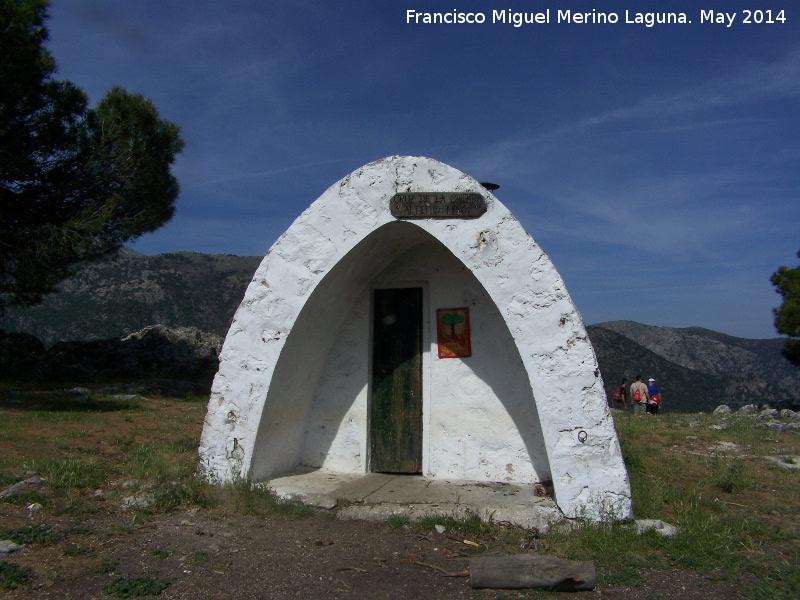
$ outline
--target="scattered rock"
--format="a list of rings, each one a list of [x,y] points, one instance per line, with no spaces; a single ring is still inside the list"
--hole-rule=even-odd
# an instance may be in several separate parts
[[[756,417],[756,419],[762,421],[769,420],[773,420],[779,416],[779,411],[776,409],[767,409],[760,412]]]
[[[736,443],[724,441],[721,441],[708,448],[708,450],[717,452],[722,451],[738,451],[740,448]]]
[[[654,520],[644,519],[635,521],[636,532],[640,535],[650,530],[653,530],[661,536],[670,537],[675,535],[678,533],[678,529],[672,525],[659,520]]]
[[[29,512],[31,514],[35,513],[42,509],[43,508],[41,504],[37,503],[27,504],[26,508]]]
[[[123,498],[122,504],[122,508],[126,509],[135,508],[147,508],[153,506],[155,503],[155,496],[151,494],[152,495],[136,496],[130,496]]]
[[[718,416],[726,415],[730,415],[733,411],[732,410],[729,406],[725,405],[720,405],[714,410],[712,414]]]
[[[141,395],[135,394],[116,394],[111,397],[114,400],[121,402],[147,402],[149,399]]]
[[[784,429],[784,424],[779,421],[771,420],[772,421],[759,423],[752,426],[753,429],[769,429],[781,431]]]
[[[757,406],[753,404],[749,404],[751,405],[746,405],[741,407],[737,412],[737,414],[742,415],[752,415],[756,414],[760,411]]]
[[[446,530],[445,526],[438,524],[434,526],[438,534],[444,534]]]
[[[9,554],[18,551],[23,550],[24,546],[16,544],[10,540],[2,540],[0,543],[0,554]]]
[[[720,431],[725,430],[729,428],[729,426],[726,422],[721,424],[717,424],[709,426],[708,429],[711,430]]]
[[[690,423],[690,427],[697,427],[702,426],[703,423],[700,421],[693,421]]]
[[[782,409],[779,413],[780,417],[790,420],[800,420],[800,413],[790,409]]]
[[[45,480],[39,477],[30,477],[9,487],[0,492],[0,498],[4,498],[23,491],[28,485],[38,485],[45,481]]]
[[[87,396],[91,395],[91,390],[87,388],[83,387],[76,387],[69,390],[68,389],[68,393],[69,393],[80,396]]]
[[[784,468],[793,470],[800,469],[800,456],[768,456],[767,459],[775,463]]]
[[[99,501],[102,501],[106,499],[106,496],[103,490],[97,489],[93,494],[93,498]]]

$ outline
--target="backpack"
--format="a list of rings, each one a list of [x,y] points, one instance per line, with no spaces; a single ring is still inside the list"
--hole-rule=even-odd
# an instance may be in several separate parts
[[[616,390],[613,396],[613,401],[618,402],[622,401],[621,400],[621,392],[622,388],[620,388]]]
[[[634,392],[633,399],[634,401],[639,402],[641,401],[641,396],[640,389],[636,388]]]

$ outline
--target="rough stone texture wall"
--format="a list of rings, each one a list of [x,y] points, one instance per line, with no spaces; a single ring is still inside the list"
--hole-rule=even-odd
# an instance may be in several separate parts
[[[209,479],[223,481],[238,477],[263,478],[291,470],[308,458],[308,439],[317,392],[342,323],[355,311],[363,310],[364,289],[405,252],[413,251],[432,236],[451,252],[471,273],[500,312],[528,380],[558,505],[568,517],[627,518],[631,513],[629,485],[594,354],[583,323],[550,260],[503,205],[469,176],[438,161],[419,157],[388,157],[360,168],[329,188],[275,243],[259,267],[236,314],[222,350],[220,369],[215,379],[199,451]],[[457,191],[482,193],[489,208],[478,220],[418,220],[400,224],[389,212],[388,201],[395,193],[410,191]],[[433,431],[439,424],[430,415],[427,470],[437,473]],[[349,426],[347,406],[331,417],[335,424]],[[534,462],[527,476],[541,476],[546,469]],[[521,421],[510,416],[518,429]]]

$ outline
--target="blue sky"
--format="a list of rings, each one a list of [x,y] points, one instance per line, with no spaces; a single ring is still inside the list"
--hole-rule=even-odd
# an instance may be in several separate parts
[[[788,1],[689,0],[501,1],[357,1],[55,0],[50,10],[50,43],[61,77],[77,83],[95,103],[114,84],[151,98],[163,116],[180,125],[186,148],[173,169],[182,184],[175,219],[133,246],[146,255],[177,250],[261,256],[293,220],[334,182],[368,162],[394,154],[431,156],[481,179],[500,183],[497,194],[550,256],[587,324],[619,319],[677,327],[697,325],[743,337],[775,337],[771,310],[780,303],[768,279],[780,264],[796,265],[800,236],[800,8]],[[484,24],[407,24],[407,11],[485,13]],[[550,23],[521,25],[491,23],[494,9],[528,13],[550,10]],[[626,9],[631,20],[637,12],[683,12],[691,23],[648,26],[626,22]],[[558,10],[617,13],[617,24],[558,22]],[[732,26],[701,22],[701,9],[737,13]],[[750,20],[785,17],[785,22],[743,24],[744,9],[765,11]]]

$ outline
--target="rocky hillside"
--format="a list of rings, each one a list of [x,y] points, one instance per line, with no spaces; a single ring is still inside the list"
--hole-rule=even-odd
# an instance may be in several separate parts
[[[120,338],[154,324],[161,324],[170,327],[192,327],[224,337],[245,290],[262,258],[180,252],[147,256],[124,247],[115,259],[93,264],[62,283],[58,292],[49,296],[38,306],[10,309],[0,320],[0,328],[10,332],[24,332],[35,336],[48,346],[60,341]]]
[[[750,404],[774,404],[787,400],[797,403],[800,398],[800,369],[787,361],[782,355],[783,340],[779,339],[753,340],[734,337],[698,327],[682,328],[656,327],[628,321],[616,321],[589,326],[588,332],[596,352],[608,393],[612,394],[624,375],[630,379],[641,373],[645,378],[654,377],[664,393],[665,405],[676,410],[697,411],[709,410],[721,404],[728,404],[735,407]]]
[[[190,327],[225,338],[232,317],[261,258],[177,252],[149,257],[124,248],[114,260],[92,265],[63,283],[59,291],[36,307],[10,309],[0,321],[0,328],[8,332],[23,332],[37,337],[48,347],[58,342],[119,339],[157,323],[171,328]],[[737,338],[697,327],[680,329],[650,326],[628,321],[616,321],[590,326],[588,331],[596,352],[608,393],[612,394],[623,376],[632,377],[638,373],[656,378],[664,393],[665,408],[670,410],[705,411],[724,403],[734,407],[750,404],[776,404],[784,399],[800,403],[800,371],[781,355],[783,339],[755,340]]]

